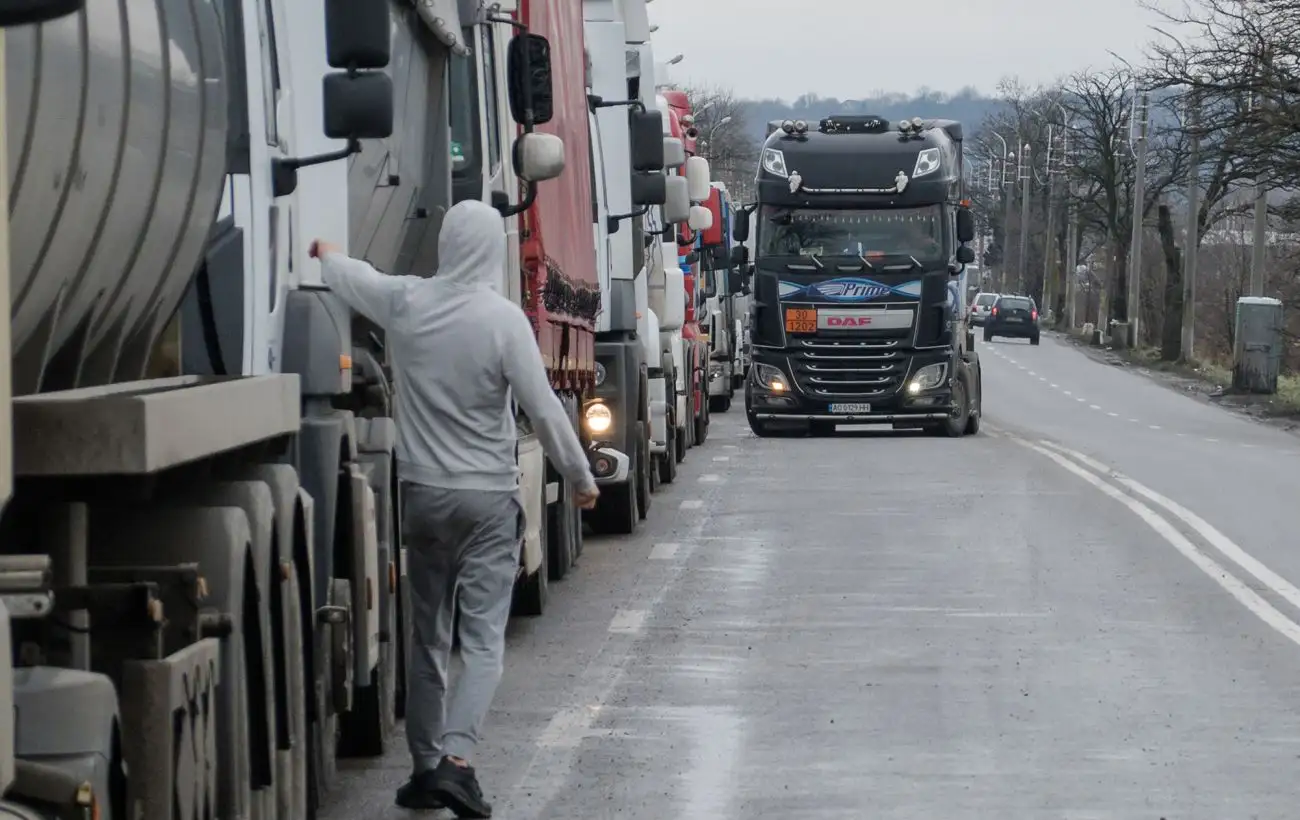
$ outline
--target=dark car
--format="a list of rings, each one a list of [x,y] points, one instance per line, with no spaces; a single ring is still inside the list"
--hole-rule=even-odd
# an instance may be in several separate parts
[[[1032,345],[1039,345],[1040,335],[1038,321],[1039,315],[1034,299],[1023,296],[1003,296],[999,297],[991,309],[984,323],[983,341],[990,342],[994,337],[1015,338],[1028,338]]]

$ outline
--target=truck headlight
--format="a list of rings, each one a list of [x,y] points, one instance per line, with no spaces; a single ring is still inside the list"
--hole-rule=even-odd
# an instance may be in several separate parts
[[[777,368],[767,364],[758,363],[754,365],[752,373],[755,382],[773,392],[780,393],[786,392],[790,389],[788,378]]]
[[[599,387],[602,386],[605,381],[607,375],[606,368],[599,362],[595,362],[595,386]]]
[[[915,394],[941,386],[946,381],[948,363],[936,363],[919,368],[909,383],[907,389],[909,394]]]
[[[927,175],[937,170],[940,166],[940,150],[937,148],[927,148],[918,153],[917,161],[912,175],[913,179]]]
[[[592,434],[602,434],[606,432],[612,427],[613,415],[609,407],[603,403],[595,403],[588,406],[584,413],[584,422],[588,432]]]
[[[765,171],[777,177],[788,178],[789,174],[786,167],[784,156],[782,151],[777,149],[767,148],[763,150],[762,159],[762,166]]]

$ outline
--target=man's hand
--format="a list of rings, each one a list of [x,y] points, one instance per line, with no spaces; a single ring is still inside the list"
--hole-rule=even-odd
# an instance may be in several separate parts
[[[327,254],[340,252],[340,247],[321,239],[315,239],[311,244],[309,248],[309,257],[318,259]]]
[[[594,485],[586,489],[578,489],[575,494],[574,500],[575,506],[581,509],[586,510],[594,509],[600,494],[598,489]]]

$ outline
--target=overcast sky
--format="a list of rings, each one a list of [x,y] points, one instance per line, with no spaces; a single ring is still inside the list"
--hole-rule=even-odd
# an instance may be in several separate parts
[[[651,22],[659,26],[654,43],[658,62],[680,53],[686,58],[671,69],[673,82],[729,86],[738,96],[793,98],[809,91],[846,100],[878,91],[912,92],[923,86],[952,93],[969,84],[990,95],[1001,78],[1016,74],[1030,84],[1047,83],[1077,70],[1111,63],[1110,51],[1137,62],[1145,44],[1156,36],[1149,26],[1162,20],[1133,0],[651,0]]]

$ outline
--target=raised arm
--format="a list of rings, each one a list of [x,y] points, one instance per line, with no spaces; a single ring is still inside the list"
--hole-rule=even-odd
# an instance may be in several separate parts
[[[521,312],[516,312],[504,328],[503,369],[515,399],[530,419],[541,441],[544,450],[561,474],[581,492],[593,492],[596,487],[585,453],[565,409],[551,388],[541,356],[527,319]]]
[[[392,276],[381,273],[364,261],[351,258],[334,247],[318,240],[312,247],[312,255],[318,258],[321,264],[322,279],[332,292],[353,310],[386,329],[390,327],[396,307],[397,299],[406,287],[408,277]]]

